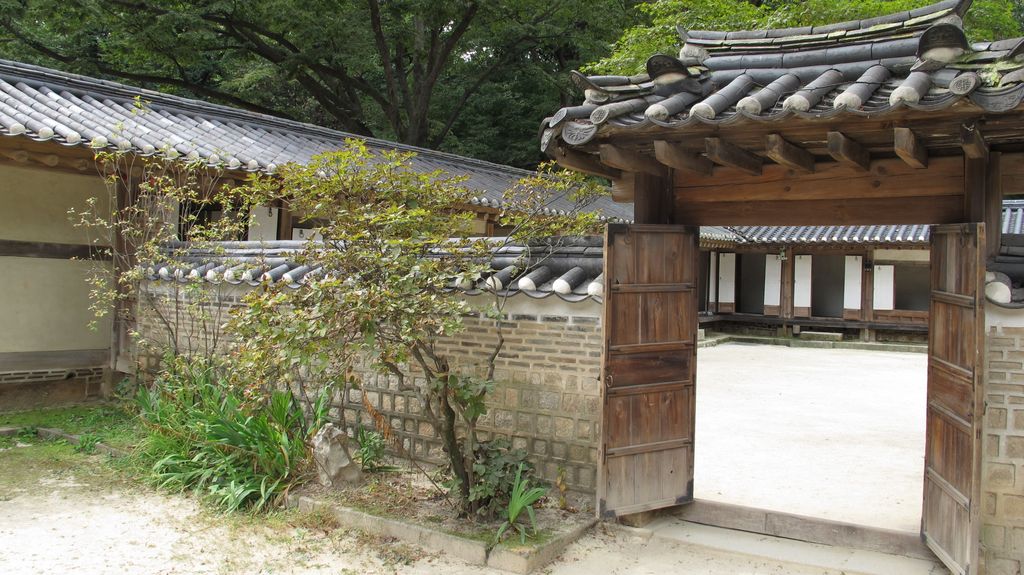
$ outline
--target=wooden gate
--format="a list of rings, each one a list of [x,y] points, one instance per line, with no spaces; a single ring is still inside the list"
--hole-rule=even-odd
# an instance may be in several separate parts
[[[933,226],[931,233],[931,302],[930,310],[926,442],[922,536],[927,544],[955,574],[977,574],[981,500],[980,490],[983,402],[983,381],[985,362],[984,335],[984,257],[985,235],[984,224]]]
[[[607,227],[605,242],[606,297],[604,307],[604,330],[602,444],[598,483],[598,516],[608,518],[686,503],[693,500],[693,455],[697,318],[698,228],[681,226],[612,224]]]

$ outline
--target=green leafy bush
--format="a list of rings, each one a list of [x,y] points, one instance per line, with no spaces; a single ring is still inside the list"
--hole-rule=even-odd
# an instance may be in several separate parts
[[[476,482],[469,487],[469,500],[475,503],[478,514],[487,518],[495,518],[507,508],[518,480],[537,481],[533,465],[529,461],[527,451],[520,449],[513,449],[503,437],[486,442],[480,442],[475,451],[475,459],[472,466]]]
[[[394,471],[398,468],[384,462],[384,457],[388,448],[387,442],[382,434],[373,430],[359,427],[356,437],[358,447],[355,456],[363,471],[372,473]]]
[[[276,503],[288,489],[304,479],[309,468],[310,449],[307,442],[326,419],[329,394],[327,390],[320,394],[307,415],[289,391],[275,390],[256,400],[227,384],[220,369],[198,360],[189,361],[181,357],[168,360],[168,366],[152,387],[140,388],[137,398],[141,419],[151,432],[141,447],[142,456],[150,460],[153,481],[165,488],[196,491],[228,510],[246,509],[261,510]]]

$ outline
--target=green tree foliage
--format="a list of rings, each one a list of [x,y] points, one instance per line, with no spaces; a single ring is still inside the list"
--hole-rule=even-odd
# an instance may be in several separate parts
[[[504,299],[494,290],[484,313],[493,318],[499,335],[493,348],[481,348],[472,365],[455,365],[437,346],[438,339],[461,331],[466,314],[480,314],[455,287],[480,285],[490,270],[492,251],[510,240],[472,237],[473,214],[464,210],[471,196],[460,180],[442,172],[418,173],[411,168],[408,154],[371,155],[362,143],[352,141],[345,150],[317,157],[307,165],[286,165],[272,177],[257,178],[241,193],[250,197],[287,200],[292,210],[322,224],[316,230],[322,241],[309,243],[296,261],[321,268],[301,289],[271,288],[249,292],[231,325],[242,343],[236,371],[242,379],[258,386],[292,385],[301,378],[335,382],[341,387],[361,387],[360,364],[391,378],[398,390],[417,394],[425,418],[431,422],[444,444],[459,501],[470,514],[494,509],[490,500],[505,489],[485,487],[487,462],[480,462],[476,424],[487,412],[486,398],[494,386],[494,362],[503,349],[502,318]],[[601,188],[573,174],[560,178],[541,173],[510,191],[501,225],[510,229],[511,240],[546,243],[543,253],[559,246],[553,235],[580,235],[594,230],[599,222],[594,214],[584,209]],[[386,417],[381,416],[363,394],[363,406],[395,449],[403,449]],[[577,207],[555,215],[543,209],[552,194],[574,196]]]
[[[392,139],[413,145],[440,148],[513,165],[534,166],[539,156],[534,141],[537,121],[560,100],[569,101],[567,71],[599,57],[633,20],[632,0],[520,0],[496,2],[480,0],[258,0],[243,2],[223,0],[0,0],[0,57],[42,64],[89,75],[98,75],[342,129],[354,134]]]
[[[647,58],[656,53],[677,54],[680,43],[675,27],[696,30],[730,30],[761,29],[824,24],[872,17],[921,7],[930,4],[933,0],[776,0],[772,1],[736,0],[657,0],[640,6],[640,10],[646,17],[646,21],[627,30],[615,46],[612,54],[585,68],[592,73],[619,73],[630,74],[642,71]],[[975,40],[1015,37],[1023,34],[1019,11],[1020,3],[1015,0],[976,0],[966,16],[965,26],[969,36]]]

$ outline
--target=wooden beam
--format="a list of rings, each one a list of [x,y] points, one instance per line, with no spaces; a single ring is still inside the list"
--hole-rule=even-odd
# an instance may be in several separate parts
[[[605,165],[593,156],[573,150],[568,150],[557,146],[552,153],[553,159],[560,165],[568,169],[585,173],[605,178],[611,180],[616,180],[622,176],[622,171]]]
[[[109,252],[109,246],[81,244],[70,244],[0,239],[0,256],[9,257],[58,259],[84,259],[107,260],[111,259]]]
[[[711,175],[713,170],[713,163],[708,159],[696,153],[687,152],[677,145],[667,141],[659,140],[654,140],[655,157],[661,163],[672,168],[692,171],[706,175]]]
[[[88,368],[102,367],[109,363],[110,353],[109,349],[78,349],[74,350],[37,351],[25,352],[0,352],[0,371],[22,371]]]
[[[960,130],[961,146],[967,158],[976,159],[987,159],[989,152],[989,147],[977,125],[973,123],[962,125]]]
[[[612,181],[611,193],[613,201],[619,203],[632,203],[635,197],[634,180],[628,173],[621,178]]]
[[[827,136],[827,144],[830,155],[838,162],[855,167],[861,170],[869,171],[871,162],[870,153],[857,142],[838,131],[830,131]]]
[[[912,167],[920,169],[926,168],[928,164],[928,154],[926,149],[920,143],[916,135],[911,129],[903,127],[898,127],[894,129],[894,145],[895,153],[906,163]]]
[[[664,165],[652,158],[634,151],[625,149],[609,144],[603,144],[599,147],[601,163],[626,172],[640,172],[661,178],[667,173]]]
[[[813,155],[805,150],[787,141],[780,134],[769,134],[765,139],[766,155],[777,163],[795,170],[810,173],[815,171],[815,161]]]
[[[763,159],[756,155],[718,138],[706,138],[705,141],[707,157],[716,164],[735,168],[755,176],[761,176]]]
[[[1002,172],[1002,154],[998,152],[990,153],[986,163],[988,170],[986,175],[985,220],[986,254],[989,259],[994,259],[998,254],[1001,246],[1002,210],[1002,201],[1004,196]]]
[[[672,214],[673,210],[670,180],[644,173],[633,173],[625,176],[633,180],[634,200],[634,219],[636,224],[671,224],[673,218]]]

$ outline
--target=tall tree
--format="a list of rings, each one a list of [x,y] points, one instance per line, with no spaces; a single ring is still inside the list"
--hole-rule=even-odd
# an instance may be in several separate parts
[[[475,129],[488,118],[466,118],[468,111],[496,113],[483,98],[501,93],[511,99],[511,112],[552,104],[565,89],[564,72],[601,56],[632,20],[632,0],[520,0],[496,2],[481,0],[198,0],[0,0],[0,56],[167,89],[252,109],[332,126],[360,135],[388,138],[419,146],[467,148],[498,162],[510,153],[504,140],[493,146],[474,137]],[[536,153],[524,154],[525,148],[512,152],[519,164],[535,161]],[[517,135],[531,146],[537,117],[531,117],[531,132]]]

